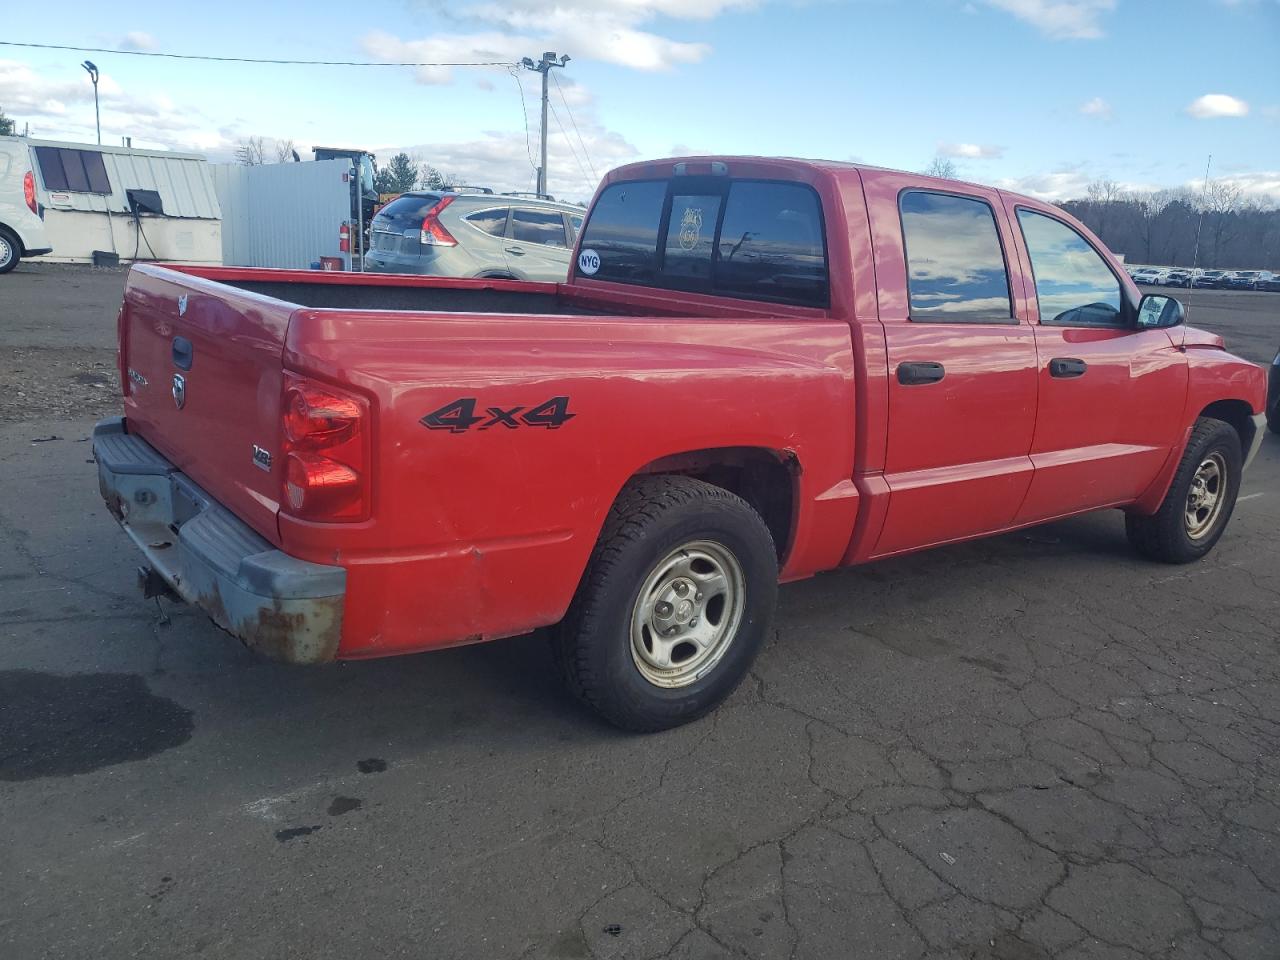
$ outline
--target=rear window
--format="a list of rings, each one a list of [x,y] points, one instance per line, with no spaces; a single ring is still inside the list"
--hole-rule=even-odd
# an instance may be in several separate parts
[[[36,147],[35,151],[43,182],[47,190],[102,194],[107,195],[111,193],[111,187],[106,172],[102,154],[98,152],[64,148]]]
[[[391,201],[379,210],[377,218],[385,219],[395,224],[406,224],[412,221],[420,225],[430,210],[442,198],[437,195],[403,195]]]
[[[600,194],[583,231],[576,271],[579,276],[807,306],[827,306],[829,299],[825,234],[819,199],[814,189],[798,183],[726,179],[722,177],[678,177],[671,180],[626,182],[610,185]]]

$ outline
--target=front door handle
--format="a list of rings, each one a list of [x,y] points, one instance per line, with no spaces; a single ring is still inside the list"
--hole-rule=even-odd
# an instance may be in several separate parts
[[[1053,358],[1049,364],[1050,377],[1059,378],[1075,378],[1084,375],[1087,369],[1087,365],[1085,361],[1075,358]]]
[[[945,369],[942,364],[934,362],[903,362],[898,365],[897,372],[897,378],[902,385],[920,385],[934,383],[942,380],[945,375]]]
[[[517,256],[521,256],[525,255],[525,251],[523,249],[511,246],[504,249],[508,253]]]

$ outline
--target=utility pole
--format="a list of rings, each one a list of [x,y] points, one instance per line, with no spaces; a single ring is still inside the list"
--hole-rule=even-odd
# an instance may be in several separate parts
[[[558,55],[554,52],[544,52],[540,61],[535,63],[531,58],[526,57],[521,60],[522,67],[541,73],[541,118],[540,165],[538,169],[537,193],[540,198],[547,197],[547,174],[548,112],[549,96],[548,83],[549,73],[552,68],[564,68],[571,59],[568,55]]]

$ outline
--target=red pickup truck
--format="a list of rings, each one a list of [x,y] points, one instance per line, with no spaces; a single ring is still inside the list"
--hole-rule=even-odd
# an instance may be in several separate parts
[[[1219,337],[1188,328],[1178,301],[1140,293],[1101,242],[1057,207],[988,187],[841,163],[730,157],[641,162],[612,171],[597,190],[564,284],[143,265],[132,267],[118,323],[125,416],[99,423],[93,440],[103,498],[146,557],[144,588],[178,594],[257,651],[288,662],[315,663],[422,651],[556,627],[554,647],[572,691],[612,722],[637,731],[670,727],[708,712],[739,683],[766,637],[779,581],[1110,507],[1125,510],[1127,535],[1141,554],[1168,562],[1190,562],[1211,550],[1231,515],[1244,469],[1263,436],[1265,371],[1226,352]]]

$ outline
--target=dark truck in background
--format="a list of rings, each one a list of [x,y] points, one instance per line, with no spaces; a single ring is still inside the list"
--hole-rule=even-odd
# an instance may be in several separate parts
[[[1187,327],[1177,300],[1139,293],[1117,260],[1080,224],[1053,206],[987,187],[835,162],[726,157],[644,162],[615,170],[603,180],[579,236],[568,282],[551,283],[140,265],[131,270],[118,325],[124,415],[98,424],[93,442],[104,500],[145,556],[144,583],[194,603],[251,647],[286,662],[318,663],[422,651],[554,627],[554,649],[570,688],[583,702],[626,729],[654,731],[708,712],[739,683],[768,635],[778,582],[1104,508],[1123,509],[1128,537],[1140,555],[1176,564],[1202,558],[1225,531],[1246,466],[1261,442],[1266,373],[1227,352],[1219,337]]]

